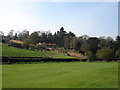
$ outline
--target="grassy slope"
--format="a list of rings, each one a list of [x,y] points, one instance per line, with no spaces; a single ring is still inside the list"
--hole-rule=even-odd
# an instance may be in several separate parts
[[[50,51],[44,52],[46,51],[36,52],[38,51],[33,51],[22,49],[20,49],[8,46],[4,45],[2,45],[2,56],[5,56],[12,57],[10,56],[15,57],[50,57],[50,56],[54,58],[74,58],[76,57],[71,57],[61,53],[58,53]]]
[[[118,86],[118,63],[116,62],[108,62],[110,63],[104,62],[96,62],[92,63],[88,62],[76,62],[72,63],[49,63],[31,64],[23,64],[7,65],[3,65],[3,84],[2,82],[3,88],[117,88]]]
[[[14,57],[47,57],[45,55],[40,52],[32,51],[24,49],[20,49],[8,46],[4,45],[2,45],[2,56],[6,56],[11,57],[11,56]]]

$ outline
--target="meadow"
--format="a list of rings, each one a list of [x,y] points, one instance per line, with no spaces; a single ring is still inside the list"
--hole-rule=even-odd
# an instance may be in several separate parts
[[[59,63],[47,63],[29,64],[16,64],[6,65],[2,65],[2,87],[5,88],[118,88],[118,62],[68,62],[61,62]]]

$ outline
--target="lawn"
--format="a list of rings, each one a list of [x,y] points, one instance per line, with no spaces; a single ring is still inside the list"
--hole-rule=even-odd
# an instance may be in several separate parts
[[[118,88],[118,62],[79,62],[68,62],[70,63],[64,62],[60,62],[62,63],[47,63],[29,64],[20,64],[6,65],[2,65],[2,80],[3,78],[2,84],[3,88]]]
[[[48,57],[45,55],[41,52],[34,51],[23,49],[21,49],[9,46],[5,45],[2,45],[2,56],[5,57],[3,56],[7,57],[5,56],[10,57]]]

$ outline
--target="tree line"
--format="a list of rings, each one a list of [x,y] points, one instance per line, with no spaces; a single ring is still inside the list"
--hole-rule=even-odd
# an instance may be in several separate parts
[[[51,43],[56,45],[55,49],[62,48],[65,50],[71,50],[76,52],[81,53],[87,56],[90,61],[97,59],[95,58],[104,59],[119,58],[120,60],[120,36],[118,35],[115,40],[111,37],[100,36],[99,38],[97,37],[90,37],[87,35],[79,36],[78,38],[72,31],[66,32],[63,27],[61,27],[59,31],[58,31],[53,34],[49,32],[45,32],[35,31],[32,33],[30,35],[28,30],[24,30],[21,32],[13,34],[14,32],[14,30],[9,31],[8,35],[5,36],[3,32],[1,30],[0,33],[1,38],[2,36],[1,42],[6,43],[8,43],[10,39],[11,40],[16,40],[23,41],[24,43],[24,47],[25,45],[27,49],[29,48],[29,44],[36,45],[38,45],[38,47],[42,47],[37,43]]]

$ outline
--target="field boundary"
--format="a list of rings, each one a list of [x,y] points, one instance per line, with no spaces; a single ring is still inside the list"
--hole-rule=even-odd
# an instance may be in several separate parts
[[[50,58],[36,57],[0,57],[2,59],[2,63],[6,63],[10,64],[11,63],[24,62],[69,62],[82,61],[80,59],[72,58]]]

